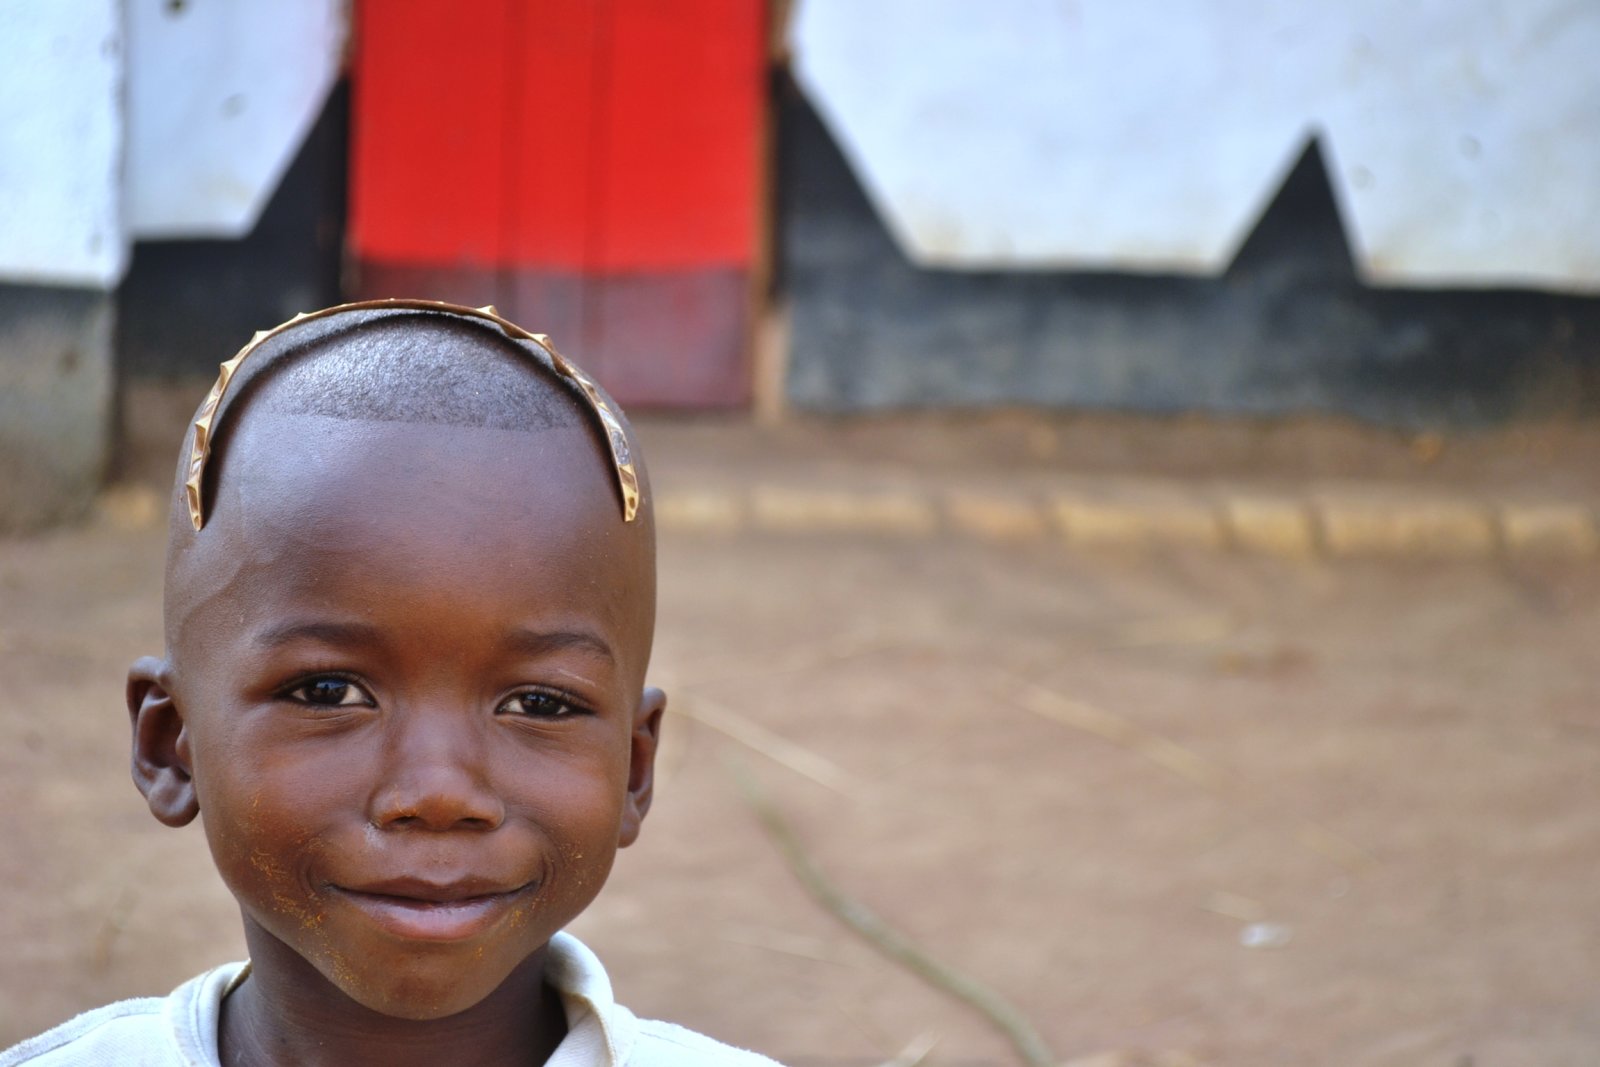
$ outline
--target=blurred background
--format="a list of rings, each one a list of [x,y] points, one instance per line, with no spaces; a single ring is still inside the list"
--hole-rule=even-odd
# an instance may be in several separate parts
[[[1304,1064],[1573,1065],[1599,1063],[1600,734],[1595,717],[1600,538],[1600,8],[1588,0],[1169,0],[275,0],[3,0],[0,24],[0,657],[14,683],[0,713],[9,903],[0,916],[0,1043],[117,996],[159,993],[242,946],[197,832],[170,834],[146,817],[126,779],[120,676],[133,655],[158,650],[161,537],[175,446],[221,362],[256,330],[339,300],[408,295],[487,305],[556,341],[637,416],[656,484],[664,577],[656,670],[675,698],[659,811],[583,925],[629,1004],[803,1064],[1058,1062],[1087,1067]],[[842,924],[789,869],[799,856],[946,967],[995,990],[1035,1034],[1022,1038]]]

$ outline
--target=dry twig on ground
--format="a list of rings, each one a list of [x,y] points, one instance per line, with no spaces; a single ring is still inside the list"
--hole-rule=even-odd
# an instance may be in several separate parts
[[[761,824],[798,879],[817,903],[883,954],[942,991],[974,1008],[1004,1035],[1028,1067],[1055,1067],[1056,1061],[1036,1029],[1020,1011],[992,989],[933,958],[914,941],[888,925],[871,910],[835,886],[806,851],[785,818],[737,761],[729,760],[730,771]]]

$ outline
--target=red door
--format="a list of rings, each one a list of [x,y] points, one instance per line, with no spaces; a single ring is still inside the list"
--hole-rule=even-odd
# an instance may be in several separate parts
[[[760,0],[369,0],[356,5],[349,240],[362,296],[418,296],[497,306],[528,329],[546,333],[626,404],[691,407],[739,406],[749,402],[750,279],[757,238],[764,85],[765,4]]]

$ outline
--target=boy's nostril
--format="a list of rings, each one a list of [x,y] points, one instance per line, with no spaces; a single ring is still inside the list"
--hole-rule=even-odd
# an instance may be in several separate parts
[[[460,788],[417,789],[413,790],[395,787],[374,799],[370,817],[371,824],[379,830],[398,830],[403,829],[436,831],[493,829],[504,819],[504,809],[499,797],[490,791],[462,784]]]

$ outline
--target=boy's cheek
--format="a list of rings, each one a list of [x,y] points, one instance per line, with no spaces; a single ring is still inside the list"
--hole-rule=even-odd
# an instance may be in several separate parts
[[[242,743],[239,737],[222,738],[202,731],[195,743],[194,781],[204,830],[215,865],[229,888],[242,903],[292,916],[301,921],[311,920],[306,899],[317,857],[325,847],[321,839],[336,813],[303,774],[285,775],[277,760]]]
[[[263,899],[288,901],[300,884],[303,861],[315,849],[313,835],[307,830],[292,824],[284,825],[280,814],[262,807],[259,796],[240,798],[214,798],[208,807],[202,790],[202,818],[215,865],[231,890]],[[285,839],[299,844],[286,844]]]

